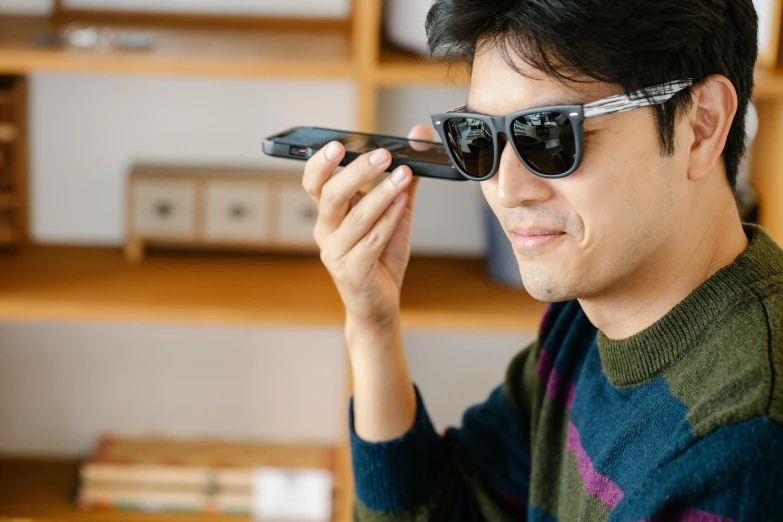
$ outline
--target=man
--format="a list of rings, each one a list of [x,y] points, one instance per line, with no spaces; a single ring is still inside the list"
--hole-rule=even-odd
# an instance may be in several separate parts
[[[410,248],[411,213],[416,185],[408,168],[399,168],[366,195],[359,190],[386,169],[391,159],[385,150],[365,155],[331,178],[344,150],[333,143],[307,164],[303,185],[320,205],[315,237],[346,308],[346,334],[355,385],[350,418],[358,520],[395,521],[413,520],[670,521],[783,520],[783,253],[760,227],[741,224],[732,191],[745,147],[744,121],[752,91],[758,21],[751,0],[437,0],[427,18],[430,46],[473,65],[468,107],[432,118],[459,171],[477,181],[512,243],[526,289],[533,297],[551,303],[536,341],[510,362],[505,381],[485,402],[466,411],[462,425],[439,437],[409,376],[400,339],[399,296]],[[411,135],[430,138],[420,126]]]

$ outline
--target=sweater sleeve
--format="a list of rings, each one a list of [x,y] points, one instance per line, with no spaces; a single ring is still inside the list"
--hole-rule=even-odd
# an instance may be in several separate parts
[[[535,343],[515,356],[508,370],[505,385],[497,387],[484,402],[466,410],[460,427],[449,428],[442,437],[434,429],[421,396],[416,388],[417,410],[414,426],[400,438],[382,443],[369,443],[359,438],[354,430],[352,402],[348,413],[355,488],[354,520],[362,522],[400,522],[417,520],[482,521],[525,521],[530,480],[530,422],[523,414],[531,410],[529,405],[520,404],[529,398],[512,396],[510,383],[534,378],[538,349]],[[523,383],[521,389],[534,388]]]
[[[630,492],[609,518],[609,522],[627,521],[632,522],[707,522],[762,521],[779,520],[783,509],[783,425],[765,417],[759,417],[736,424],[724,426],[703,438],[696,440],[673,458],[651,472],[639,486]]]

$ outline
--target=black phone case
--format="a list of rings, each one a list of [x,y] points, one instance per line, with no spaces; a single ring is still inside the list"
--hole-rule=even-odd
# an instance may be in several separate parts
[[[414,175],[422,177],[455,181],[467,181],[453,165],[444,165],[427,162],[396,158],[392,157],[392,161],[387,171],[391,171],[401,165],[406,165],[410,167]],[[268,138],[263,141],[262,148],[263,152],[269,156],[306,161],[320,149],[312,147],[300,147],[294,144],[273,141],[277,137],[286,135],[289,131]],[[361,156],[361,154],[347,151],[340,165],[345,166]],[[305,155],[299,155],[301,150]]]

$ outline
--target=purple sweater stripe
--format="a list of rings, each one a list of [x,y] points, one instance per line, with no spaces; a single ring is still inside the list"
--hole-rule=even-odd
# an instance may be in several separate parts
[[[548,396],[554,399],[564,401],[566,408],[571,409],[573,402],[576,388],[574,384],[561,376],[556,370],[552,370],[548,378],[546,392]]]
[[[583,480],[584,488],[589,494],[595,497],[613,510],[623,498],[623,493],[615,482],[595,471],[592,461],[583,448],[580,441],[578,431],[572,422],[569,421],[567,443],[567,448],[575,453],[579,472]]]
[[[681,515],[680,522],[734,522],[734,520],[711,513],[697,510],[686,510]]]
[[[546,394],[550,397],[557,400],[562,400],[569,410],[573,403],[576,388],[574,384],[564,378],[553,368],[554,360],[552,356],[547,352],[542,350],[540,353],[536,372],[539,379],[547,381]]]
[[[554,360],[552,356],[547,351],[542,350],[539,354],[539,358],[536,372],[539,379],[544,380],[548,377],[553,367]]]

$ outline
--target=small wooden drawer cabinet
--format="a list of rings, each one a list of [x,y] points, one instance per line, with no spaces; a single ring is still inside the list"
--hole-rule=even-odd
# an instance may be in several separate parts
[[[274,239],[272,224],[274,216],[269,215],[273,212],[272,198],[274,197],[275,188],[265,181],[209,179],[204,185],[204,212],[203,241],[208,242],[242,241],[251,242],[267,242]]]
[[[140,262],[148,245],[246,250],[251,249],[282,251],[317,251],[312,236],[318,209],[301,187],[301,178],[297,173],[285,174],[250,169],[157,166],[138,166],[133,168],[128,179],[125,257],[132,262]]]

